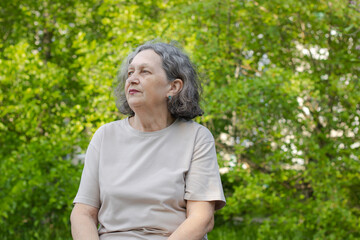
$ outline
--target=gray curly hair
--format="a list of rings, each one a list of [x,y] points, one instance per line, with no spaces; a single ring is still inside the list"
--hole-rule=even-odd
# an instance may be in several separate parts
[[[183,82],[183,89],[176,95],[172,96],[171,100],[168,101],[168,109],[174,118],[182,118],[188,120],[192,119],[203,114],[203,110],[199,106],[201,87],[196,71],[188,56],[182,52],[179,48],[173,45],[160,42],[149,41],[138,47],[131,53],[127,57],[123,62],[120,69],[117,80],[117,85],[115,90],[116,102],[117,107],[121,113],[131,116],[134,116],[135,114],[128,104],[125,94],[124,88],[127,77],[128,68],[135,56],[140,52],[149,49],[151,49],[159,55],[162,59],[162,66],[166,73],[168,81],[173,81],[180,78]]]

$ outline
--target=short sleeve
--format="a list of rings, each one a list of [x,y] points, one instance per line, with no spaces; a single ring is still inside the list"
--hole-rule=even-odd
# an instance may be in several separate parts
[[[101,143],[101,127],[94,135],[87,149],[86,153],[84,166],[78,191],[73,203],[82,203],[90,205],[99,209],[100,205],[100,201],[99,178],[99,159],[100,155],[99,151],[99,147]]]
[[[218,210],[225,206],[226,203],[221,182],[218,165],[214,139],[209,130],[204,127],[199,132],[197,138],[189,171],[187,172],[185,180],[186,182],[185,190],[185,194],[184,198],[187,200],[202,201],[215,201],[215,210]]]

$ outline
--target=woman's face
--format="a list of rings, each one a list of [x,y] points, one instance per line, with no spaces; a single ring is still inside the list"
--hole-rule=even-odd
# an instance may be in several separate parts
[[[146,110],[151,110],[162,107],[167,110],[167,94],[170,89],[170,85],[165,72],[162,66],[162,59],[152,49],[142,51],[135,56],[128,68],[128,78],[125,85],[125,93],[129,105],[134,112],[140,108],[146,108]]]

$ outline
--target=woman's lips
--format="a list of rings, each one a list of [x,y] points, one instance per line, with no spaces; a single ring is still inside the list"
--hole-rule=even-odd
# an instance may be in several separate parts
[[[134,89],[130,89],[129,92],[129,94],[135,94],[139,92],[138,90]]]

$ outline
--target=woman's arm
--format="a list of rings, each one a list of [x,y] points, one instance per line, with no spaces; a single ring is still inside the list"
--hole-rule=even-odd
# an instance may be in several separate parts
[[[99,237],[97,229],[98,219],[98,208],[89,205],[78,203],[76,203],[73,209],[70,217],[71,225],[71,229],[72,235],[74,240],[99,240]]]
[[[181,240],[185,239],[190,240],[201,240],[204,236],[204,235],[212,230],[214,225],[214,214],[215,202],[197,201],[192,201],[188,200],[186,208],[187,208],[187,218],[176,230],[167,240]]]

